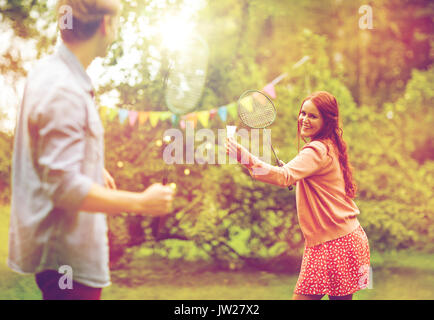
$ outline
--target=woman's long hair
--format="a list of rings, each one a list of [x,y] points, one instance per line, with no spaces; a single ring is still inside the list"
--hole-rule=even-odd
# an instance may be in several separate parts
[[[357,189],[356,184],[353,178],[352,169],[348,159],[347,146],[342,136],[343,134],[343,130],[340,126],[339,110],[337,101],[335,97],[326,91],[319,91],[313,93],[304,99],[301,105],[302,107],[305,101],[309,100],[316,106],[322,117],[323,121],[323,125],[319,132],[311,140],[321,140],[330,139],[334,144],[336,146],[340,165],[342,171],[345,184],[345,191],[347,196],[351,198],[355,198]],[[297,132],[298,144],[300,144],[301,130],[299,121],[297,119],[297,125],[298,127]],[[302,141],[306,142],[304,137]],[[300,117],[301,107],[300,109],[299,115]]]

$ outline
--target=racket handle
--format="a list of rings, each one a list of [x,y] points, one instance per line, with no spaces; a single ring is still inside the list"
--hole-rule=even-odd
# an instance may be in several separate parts
[[[157,225],[154,236],[158,241],[159,238],[161,229],[164,227],[167,219],[167,216],[162,216],[157,218]],[[164,168],[162,182],[163,185],[167,185],[168,181],[168,170]]]
[[[291,191],[293,190],[293,188],[291,184],[289,187],[288,185],[288,190]],[[279,160],[276,162],[278,162],[278,166],[281,167],[283,166],[281,165]]]
[[[161,233],[161,231],[165,225],[168,217],[166,216],[161,216],[163,217],[158,217],[158,223],[155,237],[156,237],[157,240],[159,240]]]
[[[167,216],[162,216],[157,218],[157,223],[156,228],[154,233],[154,237],[158,240],[159,238],[161,229],[165,226],[167,218]],[[165,167],[163,170],[163,174],[162,183],[163,185],[167,185],[168,183],[168,177],[169,173],[167,168]],[[163,147],[165,146],[163,143]]]
[[[169,184],[168,183],[169,170],[165,167],[163,170],[162,184],[165,185]]]
[[[280,167],[284,166],[280,163],[280,161],[275,152],[273,147],[272,146],[271,144],[271,148],[275,157],[277,165]],[[289,187],[288,185],[288,190],[291,191],[293,190],[293,188],[291,184]]]

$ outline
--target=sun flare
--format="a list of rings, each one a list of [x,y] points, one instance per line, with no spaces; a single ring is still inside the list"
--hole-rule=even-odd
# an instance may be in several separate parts
[[[163,20],[159,26],[159,33],[161,37],[162,41],[162,45],[166,48],[171,51],[175,51],[182,50],[188,39],[191,35],[195,27],[194,23],[189,20],[189,16],[180,14],[182,15],[170,16]]]

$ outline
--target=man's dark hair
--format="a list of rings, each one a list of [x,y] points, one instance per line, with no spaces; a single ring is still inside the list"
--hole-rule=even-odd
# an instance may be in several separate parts
[[[64,42],[70,43],[84,41],[92,37],[96,32],[100,26],[104,16],[109,15],[116,16],[120,9],[119,2],[115,1],[93,0],[59,0],[57,4],[57,10],[58,20],[60,23],[60,19],[65,19],[65,14],[72,13],[72,18],[72,28],[60,27],[61,36]],[[68,11],[64,9],[68,7]]]

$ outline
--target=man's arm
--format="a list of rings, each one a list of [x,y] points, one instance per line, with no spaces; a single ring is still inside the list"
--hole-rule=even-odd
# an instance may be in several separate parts
[[[154,215],[161,215],[169,212],[173,191],[170,187],[166,187],[157,184],[150,187],[142,193],[112,190],[99,185],[94,182],[87,176],[82,173],[82,166],[85,161],[85,131],[86,117],[85,104],[75,92],[66,89],[58,91],[39,105],[30,116],[29,123],[37,129],[39,145],[37,149],[36,162],[38,166],[41,182],[45,193],[50,196],[55,207],[66,209],[74,212],[78,211],[101,212],[110,213],[131,212]]]
[[[90,189],[87,195],[84,199],[79,209],[80,211],[95,212],[103,212],[109,214],[116,214],[122,212],[131,212],[154,216],[158,216],[166,214],[170,212],[172,199],[173,199],[173,189],[168,186],[164,186],[160,184],[156,184],[152,185],[142,193],[124,191],[105,188],[97,184],[93,184]]]

